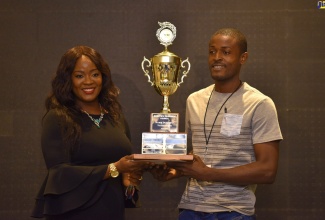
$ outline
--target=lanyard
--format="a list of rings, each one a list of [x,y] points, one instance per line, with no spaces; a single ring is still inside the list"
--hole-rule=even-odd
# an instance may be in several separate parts
[[[209,98],[206,109],[204,117],[204,133],[206,144],[205,148],[205,152],[204,159],[205,159],[206,154],[208,150],[208,145],[211,135],[212,131],[218,116],[222,108],[235,92],[241,87],[242,83],[241,80],[239,85],[234,92],[231,93],[223,103],[218,111],[216,116],[213,122],[211,129],[209,133],[209,135],[207,138],[206,129],[206,117],[208,108],[210,101],[211,98],[214,90],[215,90],[215,86],[214,86]]]

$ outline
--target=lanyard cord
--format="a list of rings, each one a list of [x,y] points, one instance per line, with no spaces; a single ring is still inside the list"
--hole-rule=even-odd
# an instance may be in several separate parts
[[[206,146],[205,153],[207,152],[209,140],[211,136],[212,131],[218,116],[222,108],[235,92],[241,87],[242,83],[242,81],[241,80],[239,85],[234,92],[231,93],[228,97],[223,103],[220,108],[215,118],[210,131],[209,134],[209,135],[207,138],[206,131],[206,118],[207,112],[211,97],[212,97],[213,92],[215,88],[215,86],[214,86],[209,98],[206,109],[204,117],[204,133],[206,142]]]

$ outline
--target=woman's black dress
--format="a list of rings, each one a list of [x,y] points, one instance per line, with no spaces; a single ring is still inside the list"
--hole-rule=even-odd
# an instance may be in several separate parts
[[[48,173],[38,195],[32,216],[38,218],[45,216],[48,219],[59,220],[66,219],[73,220],[94,219],[99,220],[103,219],[108,220],[120,220],[124,219],[124,204],[125,198],[121,175],[117,178],[110,178],[103,180],[108,164],[118,161],[121,157],[132,154],[129,128],[125,120],[121,119],[122,126],[113,126],[110,122],[109,118],[106,113],[98,128],[87,115],[82,113],[80,116],[82,120],[82,133],[80,141],[80,146],[70,157],[62,139],[60,121],[53,109],[45,117],[43,121],[42,137],[41,142],[45,162],[48,169]],[[100,116],[92,115],[94,119]]]

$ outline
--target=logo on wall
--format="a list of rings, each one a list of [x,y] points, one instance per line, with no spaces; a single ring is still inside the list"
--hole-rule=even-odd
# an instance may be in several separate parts
[[[325,1],[318,1],[317,4],[317,8],[320,9],[325,9]]]

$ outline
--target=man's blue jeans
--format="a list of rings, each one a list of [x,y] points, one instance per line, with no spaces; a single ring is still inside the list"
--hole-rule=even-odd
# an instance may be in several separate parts
[[[178,220],[256,220],[256,216],[255,215],[251,216],[247,216],[237,212],[224,212],[208,213],[190,210],[184,209],[180,210],[180,211]]]

